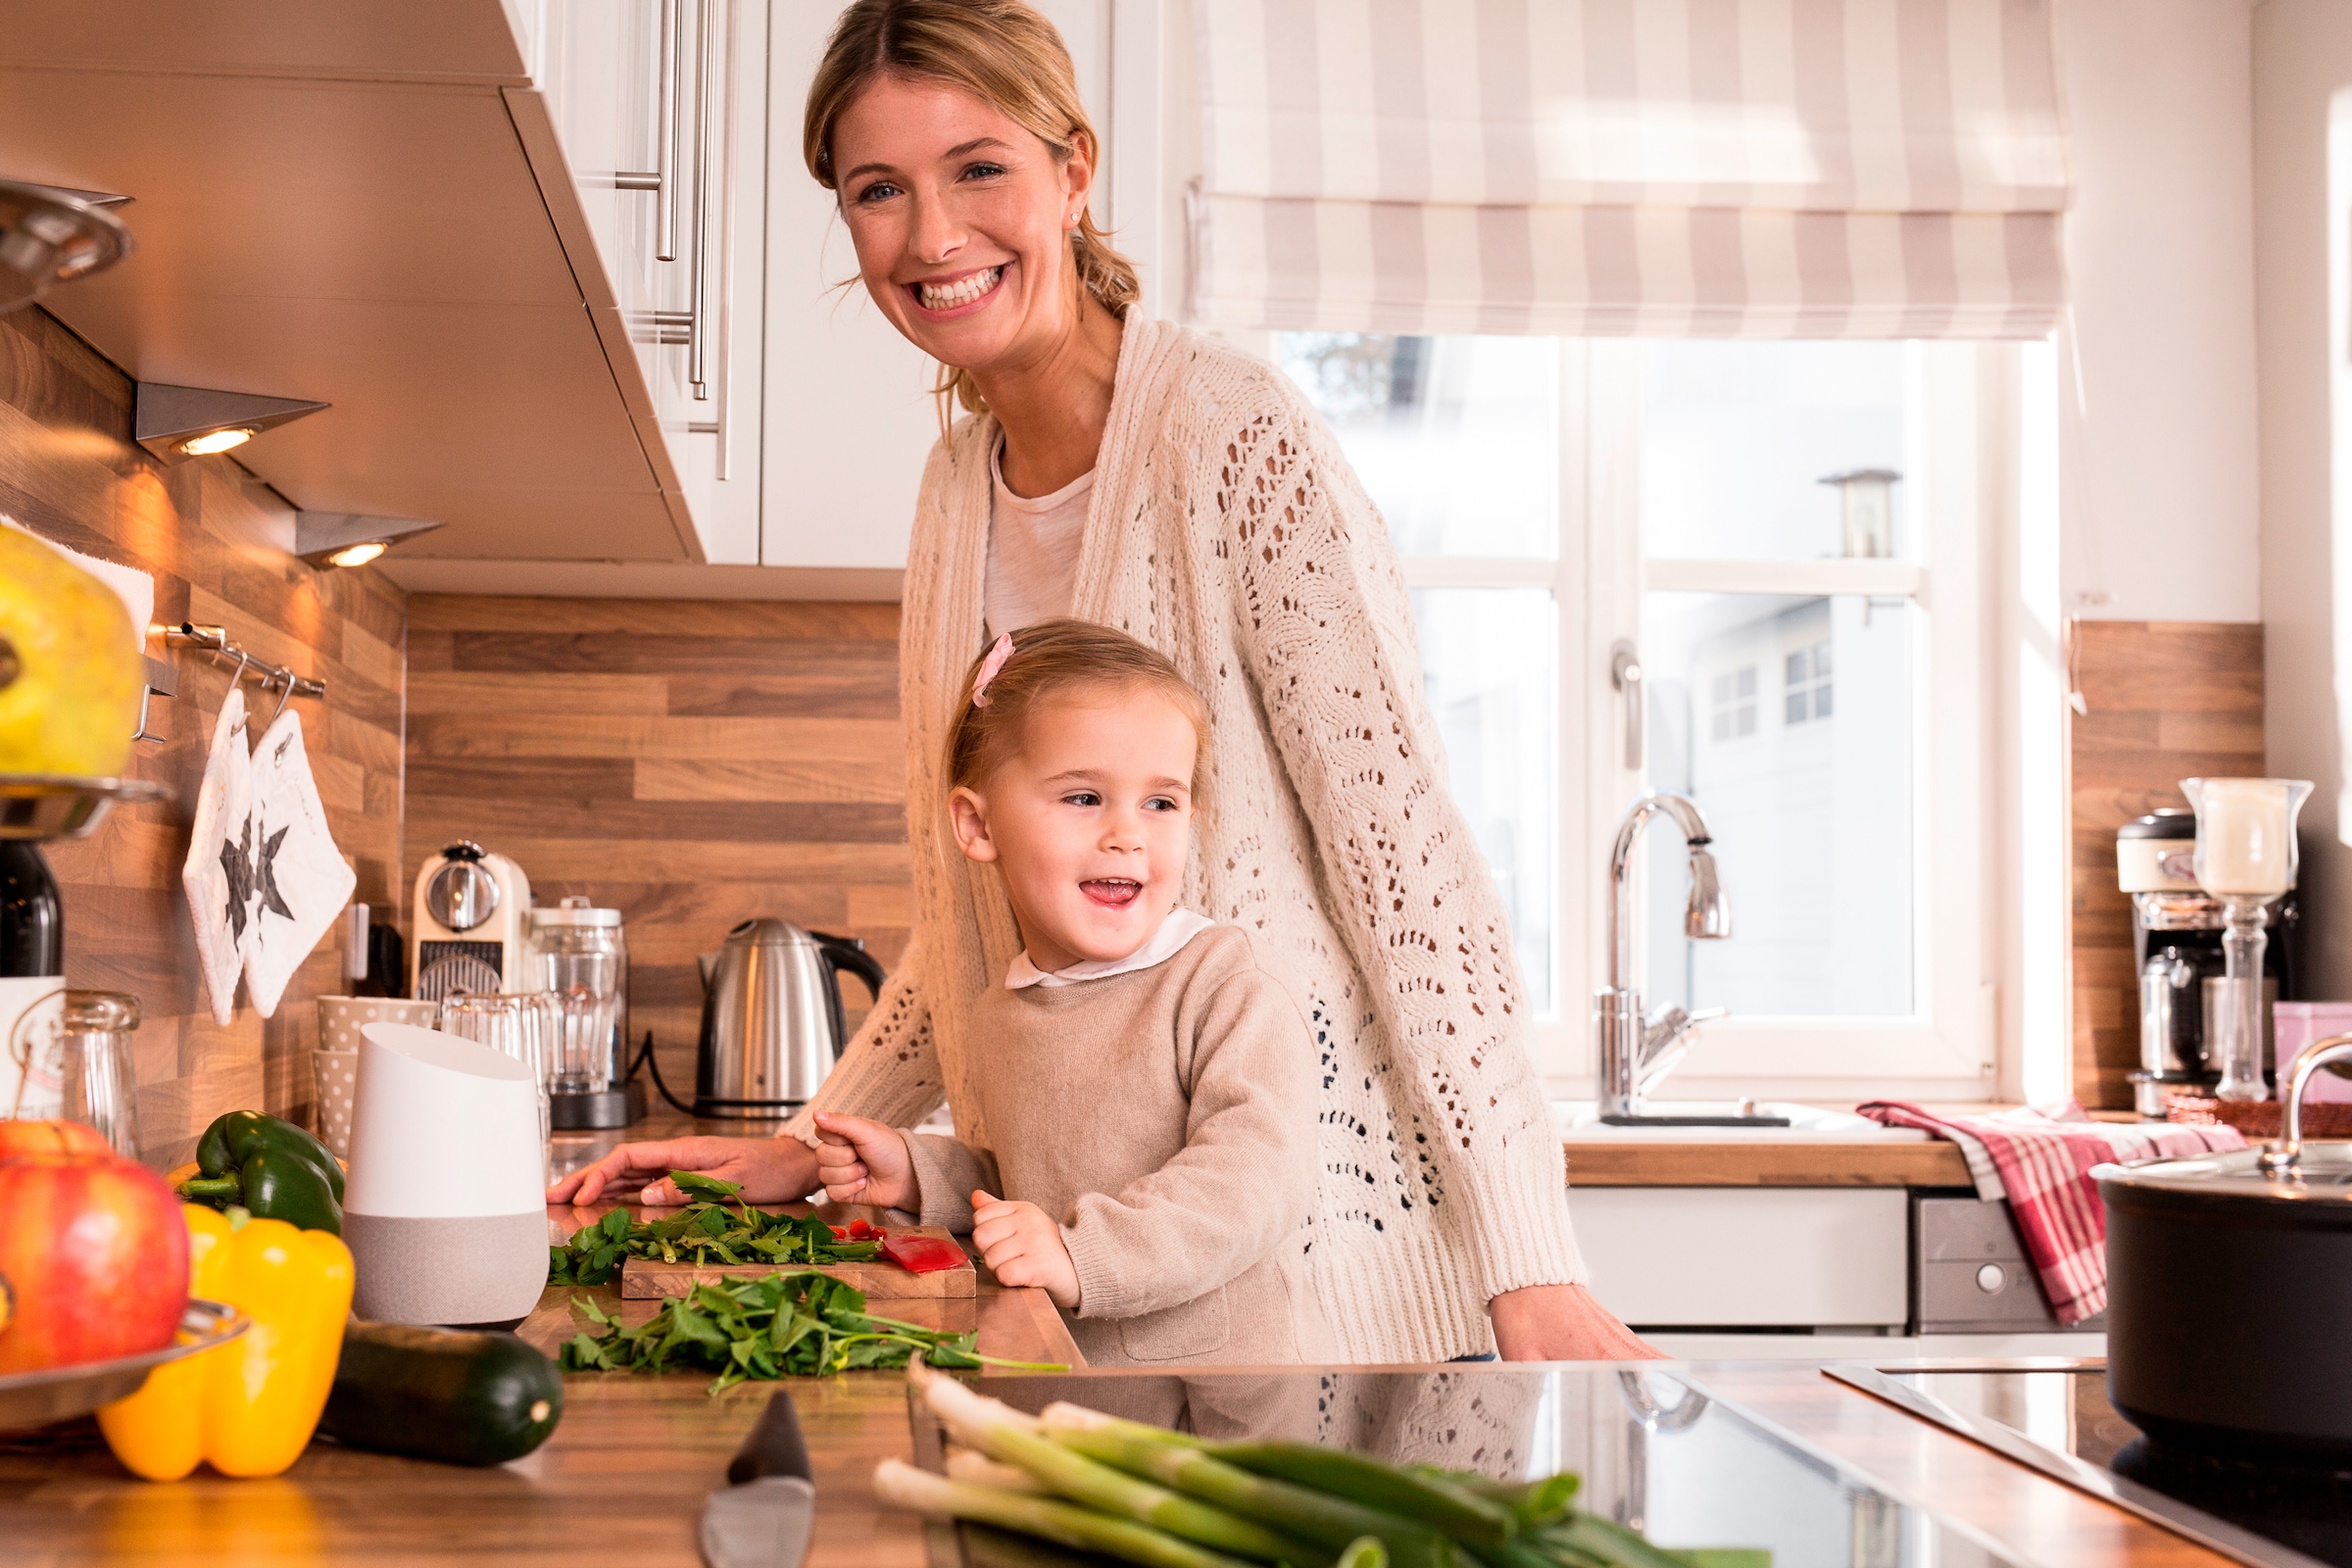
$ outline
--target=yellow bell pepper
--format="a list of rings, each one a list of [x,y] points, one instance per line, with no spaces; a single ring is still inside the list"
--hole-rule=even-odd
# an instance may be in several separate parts
[[[191,1295],[236,1305],[253,1321],[244,1334],[223,1347],[158,1367],[139,1392],[99,1411],[100,1426],[117,1458],[133,1473],[150,1480],[180,1480],[202,1459],[231,1477],[275,1476],[289,1467],[305,1448],[319,1419],[335,1373],[353,1291],[353,1263],[348,1250],[337,1236],[268,1219],[236,1219],[208,1207],[182,1205],[191,1240]]]

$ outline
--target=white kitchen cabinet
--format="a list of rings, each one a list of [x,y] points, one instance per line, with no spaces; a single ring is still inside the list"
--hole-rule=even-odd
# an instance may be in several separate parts
[[[754,564],[759,552],[758,418],[764,312],[758,255],[764,228],[768,5],[762,0],[544,0],[519,30],[531,42],[531,88],[507,94],[622,397],[670,508],[701,558],[716,564]]]
[[[1688,1328],[1840,1327],[1899,1330],[1908,1320],[1909,1195],[1901,1188],[1682,1188],[1599,1187],[1574,1189],[1570,1201],[1577,1240],[1592,1274],[1591,1291],[1620,1319],[1632,1325]]]

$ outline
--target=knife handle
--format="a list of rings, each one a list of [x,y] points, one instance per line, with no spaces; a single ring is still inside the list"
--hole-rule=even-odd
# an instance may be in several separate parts
[[[795,1405],[788,1392],[776,1391],[728,1467],[725,1478],[731,1487],[766,1477],[789,1476],[812,1482],[810,1462]]]

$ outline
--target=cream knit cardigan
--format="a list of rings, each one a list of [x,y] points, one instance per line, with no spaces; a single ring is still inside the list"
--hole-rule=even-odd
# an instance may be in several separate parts
[[[1121,629],[1166,654],[1211,705],[1210,762],[1183,904],[1256,932],[1313,1030],[1321,1064],[1318,1195],[1302,1240],[1308,1276],[1346,1358],[1360,1362],[1433,1361],[1494,1348],[1485,1303],[1502,1291],[1586,1279],[1567,1210],[1563,1157],[1524,1044],[1526,1004],[1504,913],[1480,851],[1447,791],[1437,728],[1426,706],[1405,587],[1384,523],[1319,417],[1279,371],[1217,339],[1134,316],[1126,323],[1075,581],[1074,614]],[[994,869],[964,860],[946,828],[941,750],[968,664],[981,649],[995,419],[964,417],[932,453],[920,490],[906,574],[900,649],[916,931],[878,1004],[790,1135],[811,1137],[808,1112],[822,1109],[909,1126],[947,1100],[960,1132],[986,1147],[973,1091],[989,1051],[967,1028],[974,998],[1002,980],[1022,944]],[[1117,1116],[1116,1104],[1069,1106],[1072,1116]]]

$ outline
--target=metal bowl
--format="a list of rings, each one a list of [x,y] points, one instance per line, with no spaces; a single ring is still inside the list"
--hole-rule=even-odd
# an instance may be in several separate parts
[[[36,840],[81,837],[94,829],[115,804],[144,804],[168,799],[172,792],[166,784],[148,779],[0,772],[0,839]]]
[[[220,1346],[243,1334],[251,1321],[234,1306],[191,1298],[182,1316],[178,1339],[172,1346],[140,1354],[36,1372],[0,1376],[0,1432],[34,1428],[82,1415],[138,1392],[154,1367]]]

